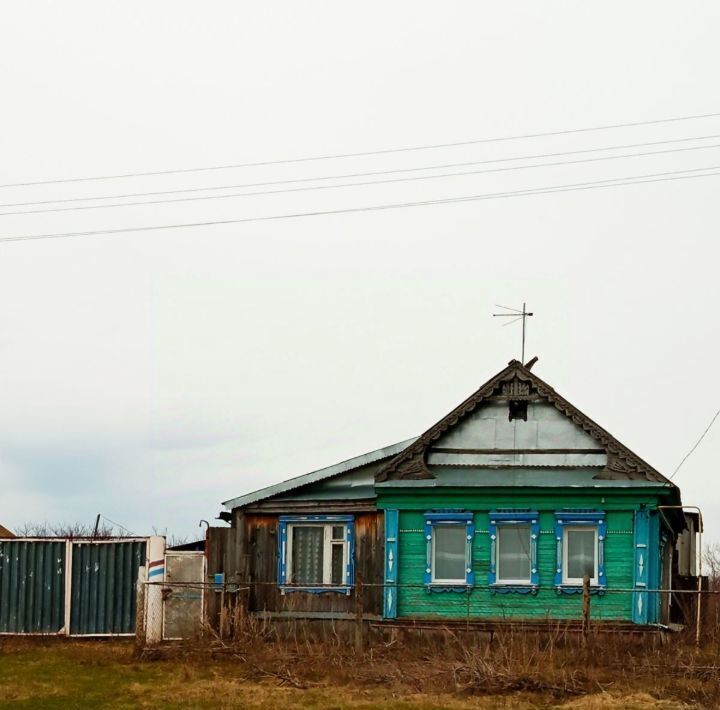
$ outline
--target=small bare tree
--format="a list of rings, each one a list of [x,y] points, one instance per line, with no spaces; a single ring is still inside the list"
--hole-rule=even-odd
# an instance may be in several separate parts
[[[55,522],[57,523],[45,522],[27,522],[20,525],[15,532],[18,537],[54,537],[77,538],[90,538],[105,539],[122,535],[114,526],[103,521],[99,524],[96,532],[94,524]]]
[[[707,576],[709,593],[704,601],[706,624],[706,632],[709,638],[713,639],[716,645],[720,640],[720,543],[716,542],[705,546],[702,552],[702,573]]]
[[[703,572],[708,576],[710,590],[720,591],[720,542],[716,542],[706,546],[705,547],[702,554],[703,558]]]

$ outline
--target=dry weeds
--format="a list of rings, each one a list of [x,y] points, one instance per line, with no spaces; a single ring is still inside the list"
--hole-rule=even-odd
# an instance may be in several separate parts
[[[642,639],[613,636],[590,637],[586,643],[568,634],[509,634],[491,639],[487,635],[452,632],[403,636],[376,637],[362,647],[335,628],[320,643],[307,628],[289,626],[281,640],[278,630],[251,620],[228,642],[210,634],[192,644],[170,645],[136,655],[130,643],[64,640],[0,639],[0,707],[26,708],[141,707],[180,707],[257,708],[298,707],[322,710],[333,708],[473,708],[483,710],[558,708],[593,710],[597,708],[675,709],[720,707],[720,661],[714,644],[699,650],[678,636],[671,643],[655,645]]]

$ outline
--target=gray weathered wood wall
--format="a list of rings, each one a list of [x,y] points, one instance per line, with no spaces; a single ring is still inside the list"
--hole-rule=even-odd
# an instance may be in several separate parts
[[[355,511],[355,575],[361,589],[361,600],[357,599],[357,584],[350,594],[334,592],[313,593],[298,591],[283,594],[279,588],[277,578],[279,513],[235,511],[232,528],[209,528],[207,538],[208,575],[211,581],[217,571],[224,573],[226,582],[250,588],[243,592],[248,611],[293,616],[306,615],[333,618],[356,614],[359,602],[365,614],[381,616],[382,610],[382,594],[384,551],[383,520],[382,511]],[[208,608],[211,619],[218,612]]]

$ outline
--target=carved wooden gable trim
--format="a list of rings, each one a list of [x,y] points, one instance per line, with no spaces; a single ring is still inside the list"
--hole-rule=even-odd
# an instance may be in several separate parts
[[[607,465],[596,478],[607,479],[644,480],[666,484],[670,481],[561,396],[550,386],[523,366],[519,361],[512,360],[507,367],[484,384],[472,395],[426,432],[415,442],[387,463],[375,476],[377,482],[406,479],[429,479],[435,477],[427,466],[427,454],[432,444],[477,408],[480,403],[489,399],[524,400],[541,398],[551,403],[563,414],[598,441],[607,454]]]

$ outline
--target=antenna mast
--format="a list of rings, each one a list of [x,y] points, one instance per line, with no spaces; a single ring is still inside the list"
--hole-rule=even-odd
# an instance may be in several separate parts
[[[493,314],[493,317],[510,317],[514,319],[506,323],[503,327],[510,325],[522,319],[522,338],[521,359],[521,363],[524,364],[525,360],[526,323],[528,317],[532,316],[535,314],[526,311],[526,304],[524,301],[522,311],[497,304],[496,306],[511,312],[507,313],[499,313]]]

